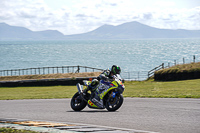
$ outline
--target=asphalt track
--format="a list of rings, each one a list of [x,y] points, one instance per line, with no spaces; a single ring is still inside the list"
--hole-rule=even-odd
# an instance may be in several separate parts
[[[118,111],[114,112],[109,112],[106,110],[98,110],[86,108],[80,112],[74,112],[70,107],[70,99],[47,99],[25,100],[0,100],[0,118],[7,118],[28,119],[32,120],[53,121],[60,122],[79,123],[91,125],[95,125],[113,127],[127,129],[132,129],[140,131],[148,131],[166,133],[200,133],[200,99],[195,99],[157,98],[125,98],[122,107]]]

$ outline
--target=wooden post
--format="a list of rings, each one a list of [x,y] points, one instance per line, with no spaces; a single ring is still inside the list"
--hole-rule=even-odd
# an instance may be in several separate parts
[[[162,63],[162,69],[164,69],[164,63]]]
[[[57,75],[59,73],[58,68],[57,66]]]
[[[45,68],[43,66],[43,74],[45,74]]]
[[[185,58],[183,58],[183,64],[185,64]]]
[[[64,67],[62,65],[62,73],[64,73]]]
[[[195,54],[193,57],[193,61],[195,64]]]
[[[80,68],[78,64],[78,69],[77,71],[79,74]]]

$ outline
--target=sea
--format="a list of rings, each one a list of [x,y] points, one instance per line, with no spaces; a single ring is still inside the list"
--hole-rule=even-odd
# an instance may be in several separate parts
[[[200,62],[200,39],[140,39],[136,40],[69,40],[59,41],[55,40],[47,41],[48,40],[42,41],[0,41],[0,70],[22,69],[29,68],[46,67],[69,66],[78,66],[76,65],[105,69],[109,68],[113,65],[117,65],[121,67],[122,72],[143,71],[148,71],[162,64],[169,65],[188,63],[195,61],[196,62]]]

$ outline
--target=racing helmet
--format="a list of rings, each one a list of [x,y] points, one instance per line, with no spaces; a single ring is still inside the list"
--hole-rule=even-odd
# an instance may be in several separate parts
[[[119,66],[115,65],[113,65],[111,69],[111,72],[115,75],[116,74],[120,74],[121,72],[121,70]]]

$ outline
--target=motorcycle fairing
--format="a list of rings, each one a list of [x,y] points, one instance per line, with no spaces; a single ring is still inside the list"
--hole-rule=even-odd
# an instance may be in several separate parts
[[[88,104],[89,106],[95,108],[99,108],[90,100],[88,100]]]
[[[119,85],[120,84],[115,81],[112,82],[108,85],[113,87],[111,87],[103,91],[100,95],[100,99],[104,99],[102,98],[110,91],[118,87]]]
[[[112,87],[108,89],[103,91],[100,95],[100,99],[103,99],[106,94],[110,91],[116,88],[117,87]]]
[[[85,86],[89,86],[91,83],[91,81],[83,81],[83,82]]]

